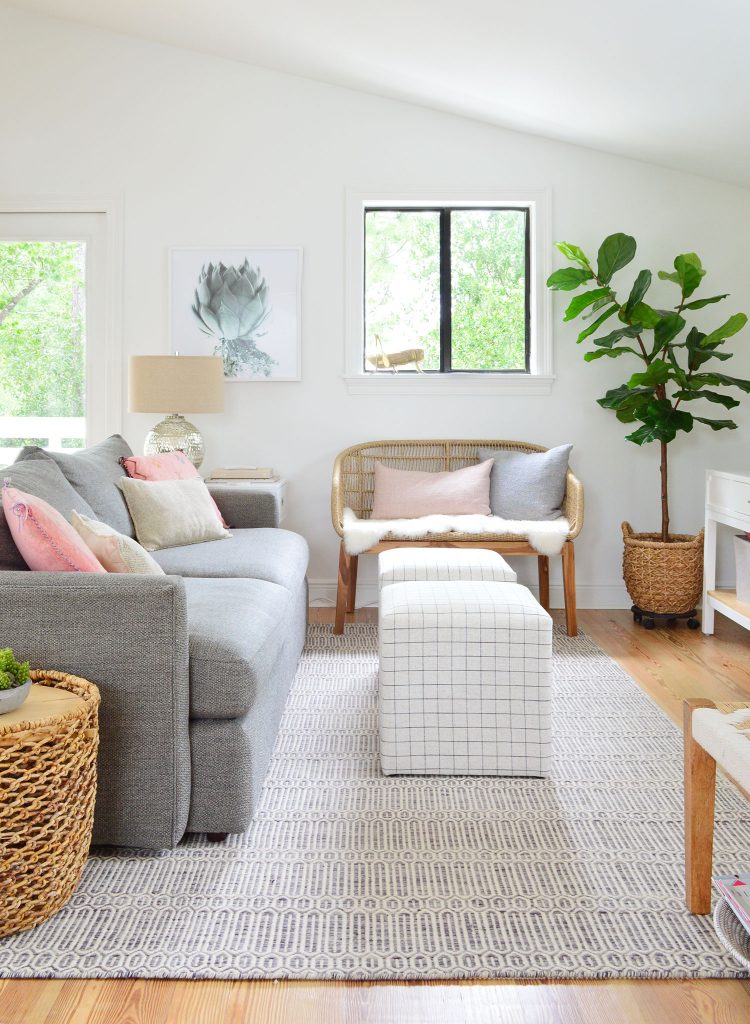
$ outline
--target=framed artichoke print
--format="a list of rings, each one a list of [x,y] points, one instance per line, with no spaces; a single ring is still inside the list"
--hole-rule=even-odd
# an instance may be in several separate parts
[[[226,381],[292,381],[301,379],[300,296],[302,248],[217,248],[172,248],[171,255],[170,339],[173,351],[186,355],[222,355]]]

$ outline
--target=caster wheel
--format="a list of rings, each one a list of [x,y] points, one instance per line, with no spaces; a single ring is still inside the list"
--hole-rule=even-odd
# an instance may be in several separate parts
[[[655,620],[648,618],[643,620],[643,625],[645,629],[649,630],[653,630],[655,627]]]
[[[635,609],[633,612],[634,623],[641,623],[643,617],[641,612]]]
[[[694,630],[698,629],[700,624],[698,619],[690,617],[687,621],[687,625],[690,630]]]

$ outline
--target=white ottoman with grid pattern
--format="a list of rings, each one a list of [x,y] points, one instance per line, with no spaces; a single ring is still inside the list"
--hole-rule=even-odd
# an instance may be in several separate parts
[[[386,585],[381,592],[379,628],[379,716],[381,765],[384,774],[543,776],[549,769],[551,743],[551,669],[552,619],[526,588],[516,583],[465,581],[454,582],[410,581]]]
[[[415,547],[400,547],[383,551],[378,558],[378,575],[379,591],[385,586],[398,582],[417,581],[476,581],[517,582],[517,574],[498,553],[485,549],[471,549]]]

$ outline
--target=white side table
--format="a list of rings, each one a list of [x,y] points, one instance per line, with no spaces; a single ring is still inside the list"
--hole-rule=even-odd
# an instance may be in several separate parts
[[[287,483],[285,479],[281,478],[275,480],[206,480],[209,489],[214,485],[239,491],[241,493],[268,493],[274,496],[277,509],[278,522],[279,526],[286,518],[286,499]]]
[[[726,525],[742,532],[750,532],[750,476],[712,470],[708,470],[706,476],[705,532],[704,537],[704,580],[702,630],[704,634],[713,634],[715,612],[719,612],[746,628],[750,630],[750,605],[738,601],[734,590],[716,590],[716,562],[717,524]]]

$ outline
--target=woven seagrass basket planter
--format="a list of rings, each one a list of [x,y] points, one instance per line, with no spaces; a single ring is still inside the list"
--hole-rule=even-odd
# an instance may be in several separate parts
[[[636,533],[628,523],[624,521],[622,528],[624,541],[623,574],[626,586],[634,605],[643,610],[657,614],[683,614],[695,609],[701,596],[703,575],[703,529],[696,535],[670,534],[670,543],[664,543],[659,533]]]
[[[37,687],[23,707],[0,719],[0,937],[38,925],[62,908],[75,890],[86,862],[92,834],[96,784],[99,690],[94,684],[78,677],[55,671],[34,671],[31,675]]]

